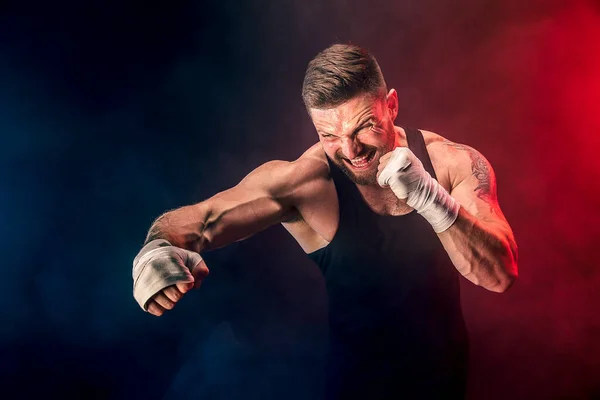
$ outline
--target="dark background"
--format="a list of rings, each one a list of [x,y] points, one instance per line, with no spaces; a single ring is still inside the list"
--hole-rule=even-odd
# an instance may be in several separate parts
[[[0,281],[0,397],[107,398],[318,399],[322,386],[323,347],[327,331],[324,288],[318,271],[280,226],[205,256],[212,275],[169,314],[159,319],[141,311],[131,295],[131,263],[152,220],[166,210],[200,201],[236,183],[251,169],[270,159],[293,160],[318,139],[301,102],[300,89],[307,61],[331,43],[351,41],[367,48],[377,56],[389,86],[398,89],[400,100],[399,124],[431,130],[480,150],[496,168],[501,205],[515,232],[520,250],[520,276],[513,288],[500,296],[463,281],[463,307],[472,342],[469,399],[600,399],[600,273],[598,269],[600,226],[600,160],[600,5],[595,1],[408,0],[400,2],[331,0],[172,2],[60,1],[4,3],[0,7],[0,238],[2,259]]]

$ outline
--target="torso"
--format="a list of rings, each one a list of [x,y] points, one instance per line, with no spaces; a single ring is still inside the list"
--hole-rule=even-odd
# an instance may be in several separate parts
[[[313,185],[303,194],[297,205],[298,214],[295,218],[282,224],[301,246],[306,253],[310,253],[326,246],[333,240],[339,224],[339,205],[336,189],[333,181],[329,175],[329,163],[320,143],[316,143],[301,156],[318,160],[324,164],[319,166],[323,169],[323,180]],[[395,216],[407,214],[413,210],[404,201],[397,198],[390,189],[385,189],[376,187],[372,188],[357,186],[365,202],[376,214]],[[432,132],[421,130],[435,171],[439,182],[446,190],[450,191],[450,180],[448,176],[448,167],[443,147],[438,145],[446,139]],[[406,137],[403,128],[397,128],[401,146],[407,147]]]

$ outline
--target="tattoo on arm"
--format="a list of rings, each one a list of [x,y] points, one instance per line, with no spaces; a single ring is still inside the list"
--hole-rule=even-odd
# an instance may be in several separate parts
[[[478,192],[478,197],[483,200],[487,197],[491,196],[495,197],[495,185],[492,184],[489,165],[485,159],[477,152],[471,149],[469,152],[472,162],[472,172],[478,181],[479,182],[478,186],[473,190]]]
[[[481,154],[471,147],[451,142],[452,141],[444,141],[445,144],[458,150],[467,151],[471,159],[471,163],[472,175],[477,179],[478,183],[477,187],[473,190],[477,192],[477,197],[491,205],[491,211],[495,213],[495,204],[494,200],[496,197],[496,188],[494,179],[491,173],[490,167],[488,163]]]

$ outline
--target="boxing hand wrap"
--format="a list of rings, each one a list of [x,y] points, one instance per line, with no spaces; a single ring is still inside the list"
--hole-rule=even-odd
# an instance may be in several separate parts
[[[397,147],[393,151],[385,167],[378,176],[378,184],[383,187],[389,186],[399,199],[406,199],[408,205],[413,208],[429,222],[436,233],[440,233],[448,229],[457,219],[460,206],[456,200],[425,170],[421,162],[408,147]]]
[[[147,310],[147,302],[157,293],[167,287],[180,282],[190,283],[195,281],[190,271],[202,261],[202,257],[197,253],[173,246],[166,240],[160,239],[151,241],[143,247],[135,258],[133,264],[133,291],[134,297],[142,309]]]

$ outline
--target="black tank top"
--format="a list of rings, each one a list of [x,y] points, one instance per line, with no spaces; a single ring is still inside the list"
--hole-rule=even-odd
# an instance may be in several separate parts
[[[325,247],[308,255],[317,264],[325,277],[329,303],[330,337],[330,357],[327,380],[327,399],[367,398],[378,399],[419,398],[457,398],[464,397],[468,351],[467,335],[460,305],[458,274],[437,236],[427,221],[415,211],[402,216],[381,216],[372,211],[365,202],[357,188],[335,164],[329,161],[330,169],[339,200],[339,226],[333,240]],[[409,147],[432,176],[436,177],[421,132],[417,130],[405,129]]]

